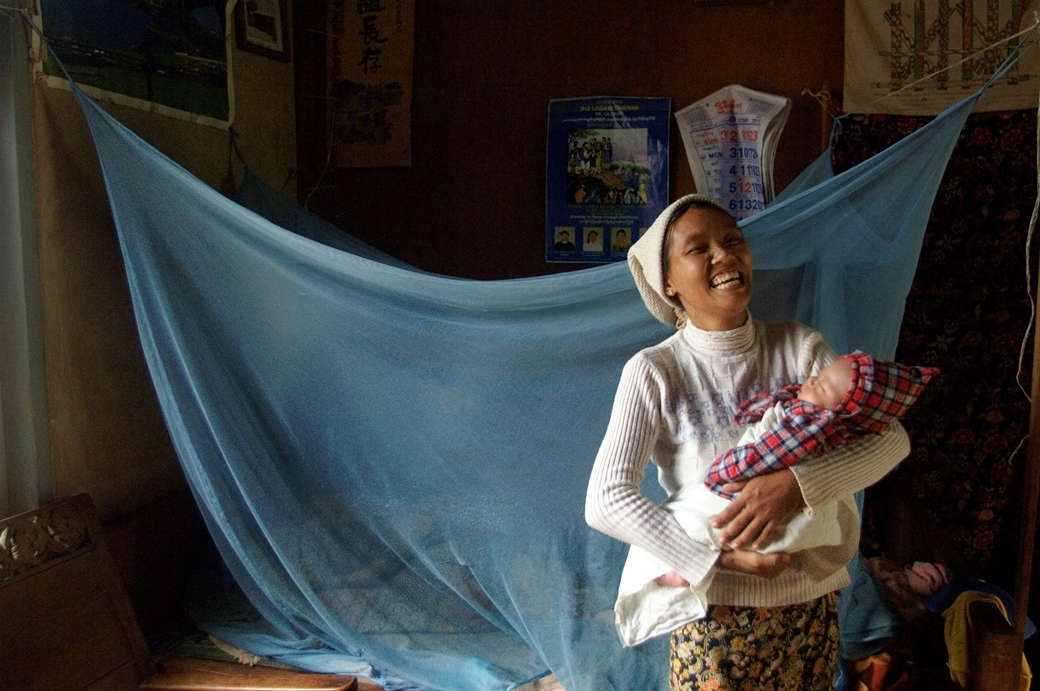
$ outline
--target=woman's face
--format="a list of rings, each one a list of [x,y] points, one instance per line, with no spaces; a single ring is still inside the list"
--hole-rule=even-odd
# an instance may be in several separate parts
[[[752,296],[752,257],[749,247],[735,221],[727,213],[714,209],[690,208],[672,226],[667,247],[665,289],[666,295],[678,297],[691,323],[704,330],[715,331],[731,330],[742,325],[746,318],[746,310]]]

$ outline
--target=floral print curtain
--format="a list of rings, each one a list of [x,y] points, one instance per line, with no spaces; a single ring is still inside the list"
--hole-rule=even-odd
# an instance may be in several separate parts
[[[945,555],[964,574],[1011,585],[1017,560],[1021,488],[1026,456],[1033,343],[1030,296],[1036,286],[1036,238],[1030,249],[1031,278],[1026,278],[1027,233],[1037,191],[1036,111],[972,114],[949,163],[933,208],[901,330],[897,359],[907,363],[941,367],[942,373],[904,420],[914,446],[911,456],[891,475],[868,492],[862,549],[869,556],[885,550],[886,495],[915,503],[943,538]],[[927,118],[869,115],[845,117],[833,151],[834,166],[837,173],[881,150],[926,123]],[[1020,349],[1025,349],[1020,369]]]

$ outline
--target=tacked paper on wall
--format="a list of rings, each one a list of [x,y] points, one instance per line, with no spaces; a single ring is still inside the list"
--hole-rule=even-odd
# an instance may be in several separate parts
[[[764,209],[773,196],[772,166],[777,141],[785,123],[791,106],[789,99],[732,84],[675,113],[698,193],[707,195],[721,202],[736,219],[745,218]]]
[[[940,0],[895,3],[889,0],[846,0],[845,21],[845,65],[843,104],[844,112],[933,116],[982,87],[1021,39],[1014,37],[1035,24],[1034,11],[1040,7],[1040,0],[989,0],[975,3]],[[987,91],[975,110],[984,111],[1036,108],[1040,81],[1040,50],[1030,50]]]
[[[333,165],[340,168],[359,167],[406,166],[411,164],[411,130],[410,126],[414,37],[414,0],[330,0],[328,7],[328,126]]]

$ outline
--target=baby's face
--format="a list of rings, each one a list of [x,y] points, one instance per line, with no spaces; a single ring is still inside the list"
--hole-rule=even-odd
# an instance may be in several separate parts
[[[821,371],[817,376],[809,377],[802,385],[798,395],[799,399],[824,408],[833,409],[839,405],[848,391],[851,383],[852,375],[852,364],[846,359],[837,359]]]

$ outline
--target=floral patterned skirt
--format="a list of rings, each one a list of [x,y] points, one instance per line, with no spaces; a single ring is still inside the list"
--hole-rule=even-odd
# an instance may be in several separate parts
[[[671,633],[670,686],[672,691],[730,690],[735,691],[831,691],[835,683],[839,661],[839,637],[835,594],[830,594],[816,600],[791,606],[758,608],[717,605],[709,607],[706,617]]]

